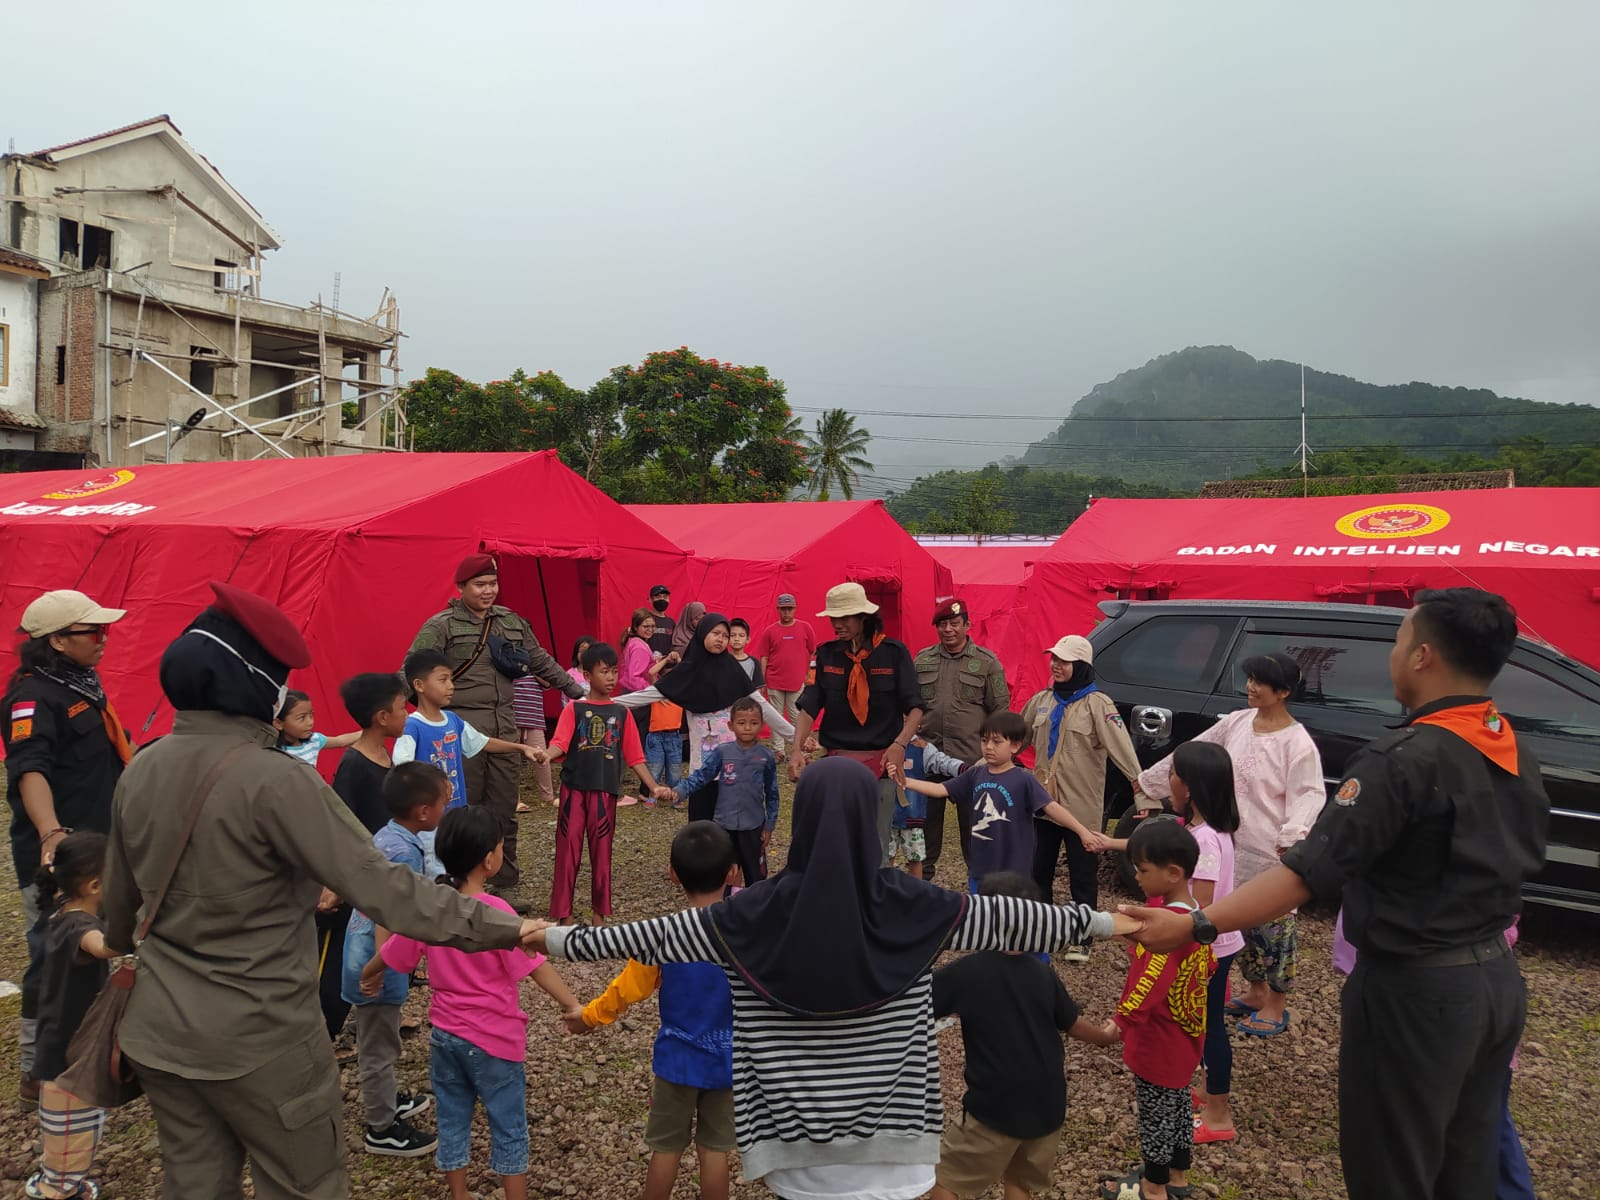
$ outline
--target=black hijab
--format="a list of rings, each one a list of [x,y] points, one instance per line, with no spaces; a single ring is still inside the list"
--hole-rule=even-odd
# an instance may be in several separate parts
[[[791,847],[785,870],[704,911],[711,936],[738,974],[767,1001],[801,1017],[839,1017],[871,1012],[900,996],[931,968],[967,910],[968,897],[915,879],[901,871],[883,867],[876,824],[877,782],[863,765],[847,758],[834,756],[805,768],[795,798]]]
[[[215,711],[270,722],[276,715],[279,687],[287,682],[289,670],[269,655],[242,625],[216,608],[206,608],[162,654],[159,676],[163,691],[176,710]]]
[[[704,647],[704,639],[717,625],[728,626],[728,619],[720,614],[708,613],[700,619],[680,663],[659,677],[656,686],[663,696],[692,714],[709,714],[728,708],[735,700],[756,690],[750,678],[730,652],[713,654]]]

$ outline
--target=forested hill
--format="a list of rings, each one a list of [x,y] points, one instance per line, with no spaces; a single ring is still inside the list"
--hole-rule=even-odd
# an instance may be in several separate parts
[[[1300,365],[1279,360],[1258,360],[1229,346],[1193,347],[1161,357],[1099,385],[1078,401],[1056,432],[1029,447],[1021,464],[1182,488],[1284,466],[1296,461],[1300,437]],[[1423,383],[1382,386],[1307,368],[1305,373],[1310,447],[1316,453],[1383,445],[1441,461],[1477,452],[1487,456],[1522,437],[1539,437],[1552,447],[1600,445],[1600,408],[1506,398],[1484,389],[1452,388]]]

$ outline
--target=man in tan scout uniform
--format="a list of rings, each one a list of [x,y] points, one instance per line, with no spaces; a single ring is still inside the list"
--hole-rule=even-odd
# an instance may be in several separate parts
[[[924,709],[920,735],[934,742],[941,751],[969,765],[982,760],[980,726],[987,715],[1009,708],[1010,696],[1003,668],[995,654],[971,641],[968,608],[960,599],[950,598],[938,605],[933,619],[938,641],[917,654],[914,664]],[[942,851],[947,800],[929,800],[925,831],[927,847],[923,878],[932,881]],[[961,858],[967,860],[970,842],[971,813],[957,807]]]
[[[463,560],[454,576],[461,595],[423,624],[407,654],[432,649],[446,654],[455,672],[455,695],[451,709],[483,734],[513,742],[520,740],[513,705],[514,681],[494,665],[492,640],[498,638],[527,653],[533,677],[577,700],[583,690],[536,639],[528,622],[508,608],[497,604],[499,592],[498,566],[492,556],[478,553]],[[519,882],[516,811],[521,760],[509,755],[480,754],[464,760],[464,780],[469,804],[485,806],[499,818],[504,835],[504,865],[489,884],[498,890],[513,890]]]
[[[1099,833],[1104,827],[1104,794],[1108,758],[1129,781],[1138,796],[1137,781],[1141,769],[1133,744],[1114,701],[1094,684],[1092,644],[1083,636],[1067,635],[1047,649],[1053,685],[1029,698],[1021,714],[1029,727],[1035,751],[1035,774],[1051,795],[1088,829]],[[1036,821],[1034,879],[1047,899],[1051,896],[1058,861],[1064,849],[1069,867],[1071,901],[1097,907],[1099,855],[1086,849],[1077,837],[1048,822]],[[1069,947],[1062,957],[1067,962],[1087,962],[1087,945]]]
[[[160,663],[160,686],[177,711],[172,733],[135,756],[116,789],[103,883],[107,943],[126,953],[146,910],[158,904],[119,1034],[121,1049],[142,1082],[156,1120],[163,1164],[162,1195],[169,1200],[239,1200],[246,1155],[259,1200],[343,1200],[349,1195],[340,1082],[318,1000],[318,967],[313,915],[325,887],[400,934],[468,950],[512,947],[535,927],[387,861],[360,823],[312,769],[277,750],[273,719],[291,668],[309,666],[311,654],[295,625],[264,598],[214,582],[215,601],[166,650]],[[220,768],[186,841],[184,833],[205,780]],[[158,898],[177,858],[170,889]]]

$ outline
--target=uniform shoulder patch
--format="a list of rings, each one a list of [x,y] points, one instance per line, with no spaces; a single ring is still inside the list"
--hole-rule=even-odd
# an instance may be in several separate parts
[[[69,719],[75,717],[88,710],[90,706],[87,701],[78,701],[68,708],[66,715]]]
[[[1108,724],[1119,726],[1123,726],[1123,721],[1119,712],[1114,708],[1105,714],[1105,719]]]
[[[1360,780],[1351,778],[1344,781],[1335,795],[1335,803],[1345,807],[1354,806],[1362,790]]]
[[[11,727],[11,741],[20,741],[31,737],[33,721],[31,717],[20,719],[13,719]]]

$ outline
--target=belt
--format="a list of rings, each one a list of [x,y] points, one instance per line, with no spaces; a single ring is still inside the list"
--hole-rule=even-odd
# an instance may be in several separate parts
[[[1403,960],[1409,966],[1421,968],[1426,967],[1455,967],[1477,965],[1508,956],[1510,951],[1503,934],[1469,946],[1454,948]]]

